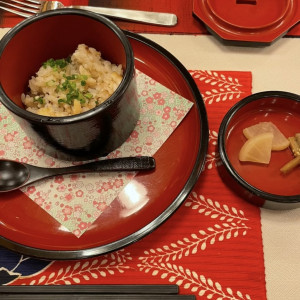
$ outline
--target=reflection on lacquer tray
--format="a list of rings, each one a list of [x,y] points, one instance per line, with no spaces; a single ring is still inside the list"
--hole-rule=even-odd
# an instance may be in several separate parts
[[[137,181],[133,179],[132,181],[128,183],[119,195],[119,200],[122,208],[123,208],[120,213],[121,217],[127,217],[139,211],[142,207],[146,205],[149,199],[148,192],[145,186]]]

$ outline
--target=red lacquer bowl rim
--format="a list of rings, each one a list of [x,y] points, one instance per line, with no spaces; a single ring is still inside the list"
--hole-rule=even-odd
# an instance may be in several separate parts
[[[300,195],[294,195],[288,196],[278,195],[266,192],[255,187],[250,184],[241,177],[230,162],[226,149],[226,134],[228,131],[230,123],[233,118],[238,111],[245,106],[250,103],[265,98],[272,98],[277,97],[282,98],[286,98],[300,103],[300,96],[296,94],[282,91],[266,91],[264,92],[256,93],[249,96],[243,99],[237,103],[227,112],[222,121],[219,128],[218,141],[218,149],[221,160],[226,170],[233,179],[243,188],[247,191],[261,199],[266,200],[271,202],[288,204],[289,203],[300,203]]]
[[[174,56],[162,47],[146,38],[130,32],[125,32],[126,36],[131,40],[140,43],[156,52],[160,56],[164,57],[178,72],[187,85],[193,98],[195,109],[197,113],[197,119],[199,119],[200,131],[196,133],[200,135],[198,148],[196,153],[195,161],[191,163],[191,171],[187,180],[183,182],[183,187],[169,206],[163,212],[144,227],[129,235],[117,241],[95,247],[75,250],[56,250],[42,249],[25,245],[0,236],[0,245],[12,250],[29,256],[46,259],[80,259],[99,255],[114,251],[129,245],[137,241],[150,233],[158,227],[170,217],[181,205],[188,196],[198,179],[204,166],[208,145],[208,123],[205,105],[197,86],[189,72],[186,69]]]

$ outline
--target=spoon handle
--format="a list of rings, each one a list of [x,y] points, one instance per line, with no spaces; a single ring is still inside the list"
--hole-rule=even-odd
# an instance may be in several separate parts
[[[102,160],[78,166],[71,167],[66,169],[70,171],[72,168],[75,172],[77,167],[81,173],[84,168],[84,172],[94,172],[125,171],[133,171],[150,170],[155,168],[155,158],[146,156],[142,156],[140,157],[128,157]]]
[[[80,173],[95,172],[102,172],[125,171],[135,171],[150,170],[154,169],[156,165],[154,157],[142,156],[140,157],[129,157],[110,159],[106,159],[75,166],[59,168],[42,168],[33,166],[29,166],[30,172],[30,178],[26,184],[31,183],[39,179],[54,176],[68,174]]]

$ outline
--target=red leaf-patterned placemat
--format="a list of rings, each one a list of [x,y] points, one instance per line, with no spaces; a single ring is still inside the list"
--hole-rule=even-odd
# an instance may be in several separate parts
[[[165,284],[173,283],[179,285],[180,294],[194,294],[199,299],[227,300],[266,299],[265,273],[259,208],[252,205],[236,196],[221,180],[218,174],[217,167],[219,161],[216,153],[217,137],[219,125],[226,111],[235,103],[251,93],[252,83],[252,76],[250,72],[214,71],[202,71],[194,70],[190,71],[202,94],[206,105],[210,129],[209,147],[204,170],[198,182],[185,202],[170,219],[148,236],[124,249],[105,255],[89,259],[74,261],[53,261],[37,270],[38,261],[27,262],[27,268],[36,270],[31,273],[27,270],[24,274],[18,274],[16,267],[10,270],[6,269],[8,274],[17,274],[11,284],[19,285],[28,284],[38,285],[61,284]],[[27,258],[20,257],[17,265],[22,265]]]

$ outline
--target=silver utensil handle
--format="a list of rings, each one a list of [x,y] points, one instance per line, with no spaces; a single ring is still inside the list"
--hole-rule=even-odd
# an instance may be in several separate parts
[[[110,17],[114,17],[119,19],[139,22],[144,23],[154,24],[168,26],[173,26],[177,24],[177,17],[175,14],[155,12],[151,12],[135,10],[122,9],[110,8],[101,7],[85,6],[69,6],[67,7],[86,10],[94,12]]]

